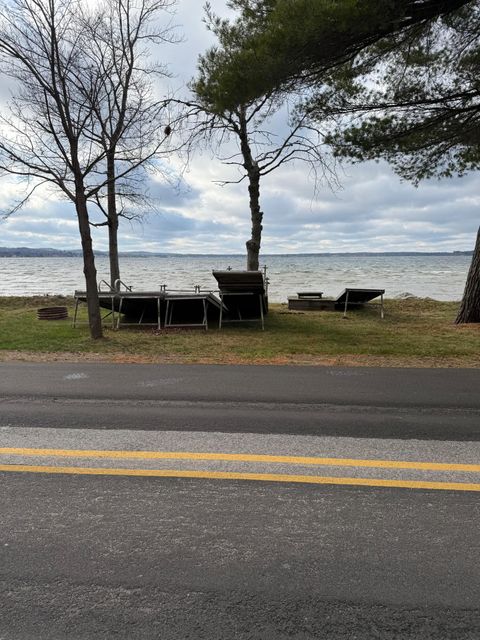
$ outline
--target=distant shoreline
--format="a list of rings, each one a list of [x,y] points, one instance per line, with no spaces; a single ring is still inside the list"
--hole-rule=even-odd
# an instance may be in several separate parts
[[[430,252],[366,252],[329,252],[307,253],[288,253],[262,254],[261,258],[280,256],[278,257],[299,256],[312,257],[316,256],[323,257],[335,257],[342,256],[346,257],[351,256],[360,257],[417,256],[472,256],[474,251]],[[81,258],[83,253],[79,250],[59,250],[50,248],[4,247],[0,247],[0,258],[54,258],[58,257],[63,258]],[[163,253],[136,251],[130,252],[120,252],[119,256],[123,258],[132,258],[203,257],[244,257],[244,254],[221,253],[217,254],[193,253],[173,253],[167,252]],[[98,251],[94,253],[98,257],[107,257],[109,252],[103,251]]]

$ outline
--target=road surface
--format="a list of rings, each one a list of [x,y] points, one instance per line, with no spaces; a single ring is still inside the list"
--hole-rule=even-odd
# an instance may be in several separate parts
[[[356,368],[187,366],[0,363],[0,638],[4,640],[121,638],[296,639],[330,638],[475,639],[480,637],[480,372],[476,370],[421,370]]]

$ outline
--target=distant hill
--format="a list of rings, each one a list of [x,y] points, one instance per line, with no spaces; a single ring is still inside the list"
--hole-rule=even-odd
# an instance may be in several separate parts
[[[62,256],[67,257],[72,257],[81,256],[81,250],[62,251],[51,248],[38,248],[17,247],[13,248],[9,247],[0,247],[0,257],[58,257]]]
[[[9,247],[0,247],[0,257],[82,257],[82,250],[61,250],[50,248],[39,248],[17,247],[13,248]],[[148,257],[154,255],[166,255],[164,254],[156,254],[140,251],[134,252],[120,252],[119,256],[126,257]],[[96,251],[95,256],[106,256],[109,254],[104,251]]]
[[[50,248],[4,247],[0,247],[0,257],[82,257],[82,250],[61,250]],[[456,255],[469,256],[473,255],[473,251],[433,252],[415,252],[341,252],[319,253],[283,254],[263,254],[263,257],[270,257],[275,255],[332,256],[419,256],[425,255],[436,256],[447,256]],[[160,253],[140,251],[132,251],[130,252],[120,252],[120,257],[151,257],[182,256],[187,254],[175,253]],[[214,256],[243,257],[243,254],[188,254],[197,256]],[[104,251],[96,251],[95,256],[106,256],[109,254]]]

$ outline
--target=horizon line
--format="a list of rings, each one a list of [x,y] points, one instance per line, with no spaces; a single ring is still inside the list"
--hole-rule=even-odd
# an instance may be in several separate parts
[[[456,255],[473,254],[473,250],[459,250],[431,250],[427,251],[405,250],[391,251],[387,250],[383,251],[370,251],[366,250],[350,251],[329,251],[307,252],[261,253],[260,257],[285,256],[311,256],[350,255]],[[161,257],[176,256],[200,256],[245,258],[246,253],[229,253],[182,252],[160,251],[149,251],[138,249],[120,250],[118,255],[125,256],[136,254],[141,254],[144,256]],[[81,256],[82,250],[77,248],[73,249],[55,249],[51,247],[27,247],[23,246],[12,247],[0,246],[0,251],[10,252],[19,251],[36,252],[55,253],[59,254],[68,253],[76,253]],[[108,255],[108,250],[97,250],[95,255]]]

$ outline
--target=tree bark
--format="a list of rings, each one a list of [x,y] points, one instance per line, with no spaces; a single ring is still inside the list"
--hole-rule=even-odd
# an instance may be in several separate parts
[[[107,214],[109,242],[110,285],[114,287],[116,281],[120,279],[120,274],[118,250],[118,230],[119,224],[116,203],[115,162],[115,150],[108,152],[107,159]]]
[[[116,281],[120,279],[120,273],[118,251],[118,226],[119,228],[118,216],[111,217],[109,213],[108,220],[109,246],[110,281],[110,283],[113,289]]]
[[[456,324],[471,323],[476,323],[480,322],[480,226],[477,233],[476,244],[474,250],[470,267],[467,277],[465,288],[460,308],[455,322]]]
[[[103,337],[102,324],[99,304],[95,262],[94,258],[87,205],[83,185],[77,183],[75,203],[82,245],[84,272],[86,284],[86,293],[90,334],[92,339],[99,339]]]
[[[263,214],[260,208],[260,176],[258,170],[251,170],[248,175],[249,181],[249,201],[252,227],[251,228],[251,238],[246,242],[247,254],[247,270],[259,270],[259,257],[261,242],[261,236],[263,228],[262,224]]]
[[[246,112],[245,107],[241,107],[238,113],[238,127],[236,127],[236,132],[239,137],[242,156],[243,158],[243,165],[247,173],[248,177],[249,204],[251,217],[251,238],[246,242],[247,256],[247,270],[259,270],[259,255],[261,243],[262,225],[263,213],[260,208],[260,170],[258,164],[254,159],[250,148]]]

